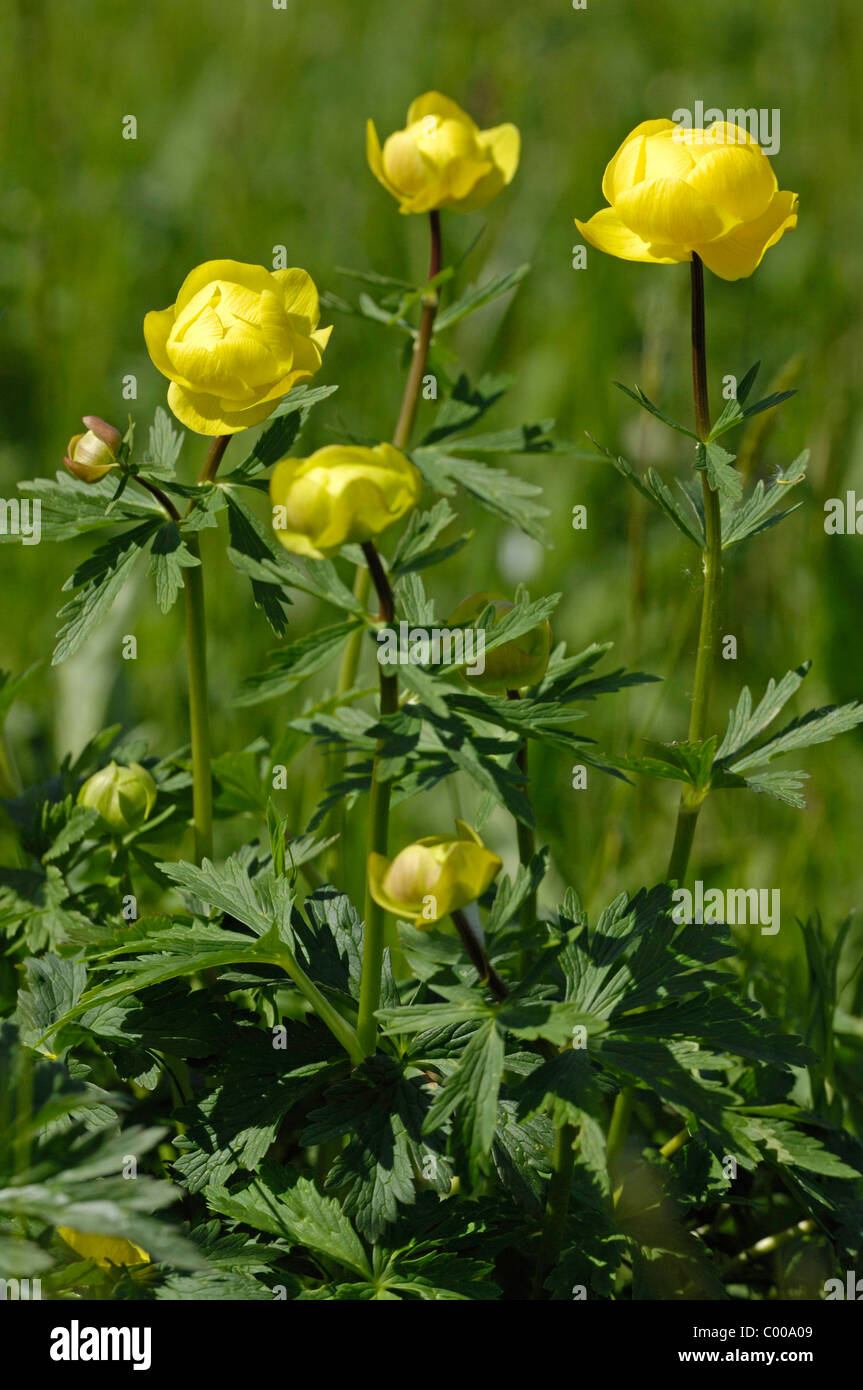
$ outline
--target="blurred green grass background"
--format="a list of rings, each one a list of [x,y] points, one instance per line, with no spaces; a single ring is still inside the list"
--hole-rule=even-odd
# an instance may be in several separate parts
[[[401,218],[364,163],[364,122],[372,115],[382,135],[400,126],[412,97],[433,86],[456,98],[483,126],[512,119],[523,131],[522,165],[514,183],[484,214],[444,216],[445,249],[463,250],[485,218],[487,227],[462,276],[480,281],[529,259],[534,269],[518,293],[473,317],[454,340],[472,378],[489,369],[518,372],[518,384],[492,418],[492,428],[556,415],[559,433],[583,449],[586,429],[643,468],[653,462],[667,478],[689,466],[686,450],[611,385],[639,381],[676,416],[689,419],[688,270],[630,265],[589,251],[587,271],[572,270],[573,220],[599,208],[602,170],[623,136],[641,120],[695,104],[781,110],[780,185],[800,192],[800,222],[751,278],[731,285],[708,276],[708,342],[714,411],[722,377],[763,359],[763,384],[796,361],[800,393],[780,411],[757,466],[761,477],[812,447],[804,509],[727,557],[723,631],[738,637],[738,661],[722,663],[711,713],[718,729],[744,683],[760,694],[766,681],[811,656],[814,668],[793,711],[863,695],[863,647],[859,639],[863,539],[824,536],[823,500],[863,484],[861,459],[859,122],[863,69],[857,0],[728,1],[710,11],[670,0],[589,0],[584,12],[561,0],[512,5],[496,0],[333,0],[275,10],[269,0],[7,0],[0,22],[3,176],[0,186],[0,495],[12,497],[17,481],[53,472],[85,412],[121,423],[130,408],[144,432],[167,385],[147,360],[140,325],[146,310],[168,305],[189,268],[215,256],[269,264],[278,244],[327,291],[351,293],[336,265],[419,279],[426,259],[424,218]],[[620,752],[648,727],[656,738],[684,736],[695,639],[696,555],[661,516],[647,514],[610,466],[563,456],[517,460],[513,468],[544,486],[554,547],[543,555],[462,497],[458,511],[478,532],[471,546],[427,579],[442,614],[477,587],[564,593],[553,630],[576,651],[595,640],[615,642],[611,661],[664,676],[664,683],[590,705],[582,731]],[[856,904],[863,742],[859,733],[789,763],[811,772],[806,813],[749,795],[717,794],[705,811],[696,846],[695,873],[709,883],[780,887],[783,899],[782,951],[794,948],[793,919],[819,906],[831,924]],[[165,755],[187,740],[181,606],[162,618],[144,573],[81,655],[33,679],[9,724],[24,779],[41,777],[109,720],[146,732],[151,753]],[[677,791],[668,783],[625,788],[592,773],[587,792],[572,792],[567,761],[554,751],[532,760],[540,834],[552,844],[558,883],[574,882],[593,904],[663,876],[670,846]],[[244,710],[231,706],[242,675],[261,668],[274,639],[213,534],[205,532],[214,741],[217,751],[278,734],[305,696]],[[341,431],[389,438],[402,390],[399,338],[359,319],[339,317],[318,383],[339,382],[339,393],[315,412],[304,440],[309,452]],[[93,542],[0,549],[5,616],[0,632],[0,664],[17,672],[51,650],[62,583]],[[470,814],[474,791],[458,785],[399,810],[393,843],[448,827],[455,806]],[[306,754],[289,793],[298,824],[320,794],[321,761]],[[187,435],[180,461],[184,477],[196,473],[206,442]],[[314,606],[299,601],[291,614],[293,636],[322,621]],[[512,830],[501,817],[488,836],[513,861]],[[138,661],[119,660],[121,636],[137,634]],[[252,829],[237,823],[221,830],[225,852]],[[573,504],[588,505],[588,531],[570,530]],[[122,378],[137,376],[138,401],[122,401]],[[120,135],[127,114],[139,123],[136,142]]]

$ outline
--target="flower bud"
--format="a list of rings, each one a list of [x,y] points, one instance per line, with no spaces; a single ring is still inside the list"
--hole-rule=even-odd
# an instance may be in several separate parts
[[[121,835],[138,828],[151,815],[157,792],[156,784],[150,774],[138,763],[122,766],[113,761],[84,782],[78,794],[77,804],[95,808],[112,834]]]
[[[500,858],[485,847],[476,832],[462,821],[457,821],[458,835],[426,837],[406,847],[390,861],[380,854],[371,853],[368,863],[369,888],[374,901],[395,915],[412,922],[416,928],[428,929],[444,916],[473,902],[484,893],[502,866]]]
[[[287,457],[277,463],[270,481],[270,496],[273,507],[273,529],[278,540],[291,552],[317,559],[335,553],[342,545],[372,540],[409,511],[420,497],[423,479],[412,461],[387,443],[372,447],[332,445],[320,449],[306,459]]]
[[[541,681],[547,668],[551,649],[551,627],[546,619],[527,632],[486,652],[483,673],[473,674],[463,673],[469,684],[487,693],[501,695],[535,685]],[[514,604],[485,592],[480,592],[467,598],[460,603],[450,619],[452,626],[468,626],[474,624],[487,606],[492,605],[495,614],[492,628],[514,609]]]
[[[67,455],[63,460],[66,467],[74,476],[87,483],[95,483],[117,465],[117,456],[122,440],[121,432],[97,416],[86,416],[82,421],[87,427],[86,433],[76,435],[69,442]]]
[[[143,1248],[124,1238],[82,1232],[66,1227],[57,1227],[57,1233],[81,1258],[94,1260],[99,1267],[106,1270],[112,1267],[133,1266],[151,1262],[151,1256]]]

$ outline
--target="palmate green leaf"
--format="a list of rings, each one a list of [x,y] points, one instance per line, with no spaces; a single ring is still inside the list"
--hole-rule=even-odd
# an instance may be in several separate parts
[[[447,1078],[431,1105],[423,1125],[423,1134],[432,1134],[448,1120],[452,1120],[453,1147],[457,1163],[473,1186],[481,1173],[487,1170],[489,1153],[495,1136],[498,1096],[503,1072],[505,1048],[503,1036],[494,1018],[488,1018],[477,1030],[469,1040],[455,1068]]]
[[[334,394],[338,389],[337,384],[317,387],[295,386],[276,408],[268,424],[245,459],[235,468],[222,476],[221,483],[231,485],[238,485],[248,481],[283,457],[288,453],[306,422],[311,409],[318,403]]]
[[[650,400],[639,386],[635,386],[634,390],[615,380],[614,385],[649,413],[660,420],[671,428],[697,441],[698,437],[692,430],[671,418]]]
[[[245,678],[234,703],[238,707],[255,705],[284,694],[327,665],[342,649],[354,632],[364,626],[358,619],[319,629],[278,649],[272,654],[275,658],[272,665],[264,671]]]
[[[436,315],[434,327],[435,334],[443,331],[466,318],[475,311],[513,289],[523,280],[530,270],[530,264],[524,264],[514,270],[502,275],[494,277],[482,286],[470,286],[454,301]]]
[[[732,502],[738,502],[743,493],[743,477],[732,465],[736,456],[730,453],[715,442],[707,441],[696,445],[695,469],[705,471],[710,488]]]
[[[169,612],[184,584],[182,573],[183,569],[199,566],[201,562],[199,558],[191,554],[181,537],[177,523],[169,521],[160,527],[153,538],[150,549],[151,559],[149,574],[155,577],[157,602],[162,612]]]
[[[174,472],[176,463],[185,437],[184,432],[175,430],[171,418],[163,407],[157,405],[149,434],[147,461],[152,470],[171,476]]]
[[[752,752],[729,763],[729,770],[741,775],[760,767],[787,752],[829,741],[840,734],[851,730],[863,721],[863,706],[856,701],[842,706],[828,706],[813,710],[793,721],[767,742]]]
[[[554,1141],[554,1129],[547,1115],[536,1115],[524,1121],[517,1119],[515,1101],[508,1099],[499,1101],[496,1131],[491,1151],[492,1168],[505,1192],[509,1193],[518,1207],[528,1210],[536,1219],[542,1211],[549,1166],[548,1155]]]
[[[338,1201],[321,1194],[312,1180],[272,1164],[265,1164],[260,1177],[241,1192],[232,1193],[223,1188],[211,1187],[206,1190],[207,1203],[214,1211],[332,1261],[367,1280],[372,1280],[372,1272],[362,1243]]]
[[[416,1197],[415,1172],[419,1172],[435,1191],[448,1192],[452,1173],[441,1151],[442,1144],[421,1139],[422,1122],[429,1107],[426,1077],[404,1075],[401,1065],[393,1059],[381,1056],[371,1058],[348,1079],[329,1089],[324,1107],[312,1112],[300,1142],[304,1145],[317,1145],[350,1135],[347,1146],[341,1149],[327,1178],[327,1188],[342,1195],[344,1209],[367,1239],[376,1242],[399,1216],[399,1207],[412,1205]]]
[[[594,1087],[588,1051],[584,1049],[567,1048],[555,1056],[544,1061],[522,1080],[515,1091],[519,1119],[525,1119],[535,1114],[549,1112],[554,1126],[559,1128],[566,1124],[580,1125],[583,1109],[590,1100]]]
[[[542,543],[548,543],[542,520],[549,515],[548,509],[537,504],[534,499],[543,493],[541,488],[498,468],[493,469],[480,462],[449,453],[446,447],[423,447],[412,450],[411,457],[430,486],[436,491],[448,496],[454,495],[459,485],[486,509],[512,523]],[[469,440],[461,443],[467,452]]]
[[[747,686],[742,690],[736,708],[730,715],[726,733],[716,753],[717,760],[723,761],[738,753],[762,733],[792,696],[796,693],[811,668],[811,662],[807,661],[794,670],[788,672],[778,683],[771,678],[762,699],[753,712],[751,692]]]
[[[735,1113],[727,1118],[741,1128],[752,1143],[763,1147],[774,1162],[829,1177],[843,1179],[860,1179],[861,1173],[827,1148],[818,1138],[784,1120],[764,1115]]]
[[[213,1088],[197,1101],[182,1108],[177,1117],[184,1125],[184,1133],[174,1141],[181,1154],[173,1166],[194,1194],[210,1185],[224,1186],[237,1171],[247,1175],[259,1169],[289,1114],[301,1112],[342,1070],[342,1055],[328,1055],[332,1049],[320,1027],[294,1024],[288,1026],[286,1048],[273,1049],[271,1036],[259,1029],[224,1029],[221,1047],[217,1044],[213,1051],[230,1059],[225,1063],[208,1065],[208,1080]]]
[[[252,561],[271,561],[279,559],[279,546],[271,531],[266,529],[252,510],[237,487],[232,487],[226,480],[221,489],[227,502],[231,552],[246,556]],[[285,592],[277,592],[270,582],[262,582],[250,574],[254,602],[263,612],[273,630],[281,637],[287,626],[284,606],[291,601]],[[288,417],[296,421],[299,416]]]
[[[467,533],[440,547],[435,547],[435,541],[456,517],[446,501],[442,499],[426,512],[412,511],[406,529],[400,538],[390,564],[390,578],[394,582],[415,571],[444,561],[459,551],[474,533]]]
[[[253,885],[247,869],[237,856],[230,856],[221,867],[204,858],[200,867],[187,863],[161,863],[158,868],[172,881],[180,885],[202,902],[235,918],[261,937],[272,928],[276,909],[284,930],[288,930],[289,914],[293,900],[287,880],[263,876]]]
[[[109,512],[109,506],[116,493],[116,479],[109,475],[93,484],[85,484],[71,476],[65,469],[53,479],[36,479],[18,484],[23,497],[39,499],[41,508],[41,535],[43,540],[61,540],[92,531],[115,526],[119,523],[139,522],[150,519],[154,522],[164,520],[164,512],[157,502],[148,495],[133,494],[127,490]],[[0,543],[19,543],[19,535],[10,532],[0,535]]]
[[[717,752],[711,784],[718,789],[745,785],[756,791],[768,794],[798,808],[806,805],[801,790],[807,774],[799,771],[781,772],[763,770],[775,758],[791,751],[825,742],[858,726],[863,720],[863,705],[853,702],[843,706],[828,706],[814,710],[794,720],[778,733],[757,747],[751,746],[800,686],[811,666],[808,662],[788,673],[778,684],[771,679],[764,696],[753,712],[751,692],[745,687],[730,718],[725,737]]]
[[[288,592],[292,588],[325,600],[348,612],[363,616],[365,611],[351,591],[340,579],[334,565],[328,560],[304,560],[302,568],[291,560],[280,546],[278,553],[269,558],[259,559],[235,549],[228,549],[228,556],[235,568],[261,585],[277,586]]]
[[[39,959],[32,957],[25,959],[26,986],[19,990],[16,1017],[20,1030],[21,1041],[28,1046],[34,1046],[51,1025],[77,1003],[85,987],[87,979],[87,969],[83,960],[64,958],[50,952]]]
[[[100,547],[77,569],[63,587],[67,590],[73,588],[79,590],[59,611],[58,616],[62,621],[52,659],[52,665],[57,665],[79,649],[95,626],[102,620],[130,575],[132,567],[153,534],[160,526],[160,521],[154,518],[115,537]]]
[[[723,549],[728,549],[751,536],[758,534],[776,525],[799,508],[803,503],[797,503],[777,513],[776,508],[781,505],[792,489],[804,481],[809,457],[809,450],[804,450],[785,470],[778,470],[772,483],[766,489],[762,480],[757,481],[751,491],[734,506],[724,505],[722,512],[722,537]]]
[[[710,432],[710,441],[714,440],[744,420],[776,406],[796,394],[795,389],[773,393],[748,407],[744,407],[753,386],[761,365],[760,361],[748,370],[738,385],[736,397],[728,401]]]
[[[714,736],[709,739],[697,742],[682,741],[666,744],[643,739],[646,751],[644,755],[604,755],[613,766],[643,773],[659,778],[673,780],[699,788],[709,787],[718,738]]]
[[[675,498],[656,471],[652,468],[648,470],[646,484],[632,465],[621,456],[617,455],[586,432],[594,447],[611,462],[624,479],[644,497],[659,508],[687,538],[700,548],[704,547],[704,533],[703,520],[688,494],[684,492],[685,507]]]
[[[437,413],[433,427],[421,441],[422,448],[428,448],[478,422],[501,398],[510,389],[516,378],[511,374],[486,374],[473,386],[463,373],[457,380],[450,395],[442,403]]]

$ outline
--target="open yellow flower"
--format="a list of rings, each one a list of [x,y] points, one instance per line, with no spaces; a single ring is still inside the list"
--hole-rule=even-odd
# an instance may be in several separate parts
[[[597,249],[627,260],[666,264],[691,260],[694,251],[717,276],[730,281],[752,275],[768,249],[797,224],[798,195],[780,190],[770,161],[745,129],[720,121],[705,130],[682,128],[666,118],[642,122],[625,140],[606,168],[602,188],[609,205],[584,223],[575,218],[580,233]]]
[[[57,1227],[58,1234],[81,1258],[94,1260],[100,1268],[107,1269],[123,1266],[133,1266],[152,1262],[148,1252],[132,1242],[122,1238],[81,1232],[65,1227]]]
[[[367,158],[373,174],[398,201],[401,213],[422,213],[445,207],[458,211],[472,211],[485,205],[513,179],[519,162],[520,136],[516,125],[505,124],[483,131],[455,102],[433,90],[416,99],[408,109],[406,129],[390,134],[382,148],[372,119],[367,122]]]
[[[168,405],[186,427],[205,436],[231,434],[263,421],[295,384],[310,380],[319,369],[332,328],[318,328],[320,314],[317,288],[306,271],[295,268],[270,272],[265,267],[219,259],[201,264],[187,276],[172,307],[145,315],[144,336],[154,365],[169,379]]]
[[[399,451],[385,443],[372,447],[332,445],[320,449],[306,459],[286,457],[276,464],[270,483],[270,496],[273,507],[273,528],[278,539],[290,552],[320,559],[349,543],[362,543],[379,535],[414,506],[422,490],[422,478],[416,467]]]
[[[369,889],[373,900],[388,911],[420,928],[429,928],[446,915],[473,902],[485,892],[502,866],[502,860],[486,848],[475,831],[463,821],[456,821],[458,835],[425,837],[406,847],[390,861],[378,853],[369,854],[368,867]]]

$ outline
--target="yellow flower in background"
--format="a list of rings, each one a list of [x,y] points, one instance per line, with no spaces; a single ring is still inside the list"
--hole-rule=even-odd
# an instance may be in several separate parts
[[[523,634],[484,653],[484,671],[469,674],[465,669],[461,672],[470,685],[490,694],[504,695],[511,690],[519,690],[539,683],[545,674],[551,652],[551,627],[546,619]],[[495,595],[485,592],[479,592],[463,600],[451,616],[450,622],[453,627],[473,626],[486,607],[490,605],[494,608],[494,617],[490,631],[515,608],[514,604]]]
[[[296,383],[310,380],[319,369],[332,328],[318,328],[320,314],[317,288],[306,271],[295,268],[271,272],[263,267],[224,259],[201,264],[187,276],[172,307],[145,315],[144,336],[154,365],[169,379],[168,406],[183,424],[197,433],[214,436],[234,433],[262,422]]]
[[[482,131],[455,102],[433,90],[416,99],[408,109],[406,129],[390,134],[382,148],[372,119],[367,122],[367,158],[373,174],[398,201],[401,213],[422,213],[441,208],[468,212],[484,206],[512,180],[519,162],[520,136],[516,125],[505,124]]]
[[[771,162],[744,128],[721,121],[705,130],[685,129],[666,119],[645,121],[628,136],[606,168],[602,188],[609,205],[584,223],[575,220],[580,232],[592,246],[623,259],[664,264],[689,261],[694,251],[709,269],[726,281],[751,276],[770,247],[797,224],[798,195],[780,190]]]
[[[81,1232],[65,1227],[57,1227],[58,1234],[82,1258],[94,1260],[103,1270],[121,1266],[132,1266],[152,1262],[149,1253],[137,1245],[123,1238]]]
[[[485,892],[502,866],[502,860],[486,848],[477,833],[464,822],[457,820],[458,836],[435,836],[423,838],[401,850],[391,861],[379,854],[370,853],[368,863],[369,888],[374,901],[391,913],[411,922],[418,928],[429,928],[446,915],[473,902]]]
[[[276,536],[289,551],[315,559],[337,552],[343,544],[365,542],[379,535],[414,506],[422,490],[422,478],[416,467],[399,451],[386,443],[373,447],[330,445],[303,459],[287,457],[278,462],[270,480],[270,496],[273,507],[273,526]]]

